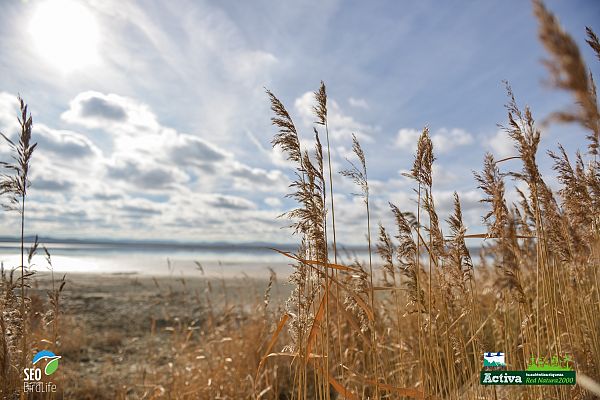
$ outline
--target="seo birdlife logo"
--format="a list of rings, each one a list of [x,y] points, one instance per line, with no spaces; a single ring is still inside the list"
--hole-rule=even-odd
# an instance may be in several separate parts
[[[24,392],[37,392],[41,393],[46,392],[56,392],[56,385],[51,382],[45,382],[41,379],[45,376],[49,376],[55,373],[58,369],[60,356],[55,355],[53,352],[46,350],[42,350],[35,354],[32,361],[33,367],[24,369]],[[42,366],[44,366],[42,372]]]

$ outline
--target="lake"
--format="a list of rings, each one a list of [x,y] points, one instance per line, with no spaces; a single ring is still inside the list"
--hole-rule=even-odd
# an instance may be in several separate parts
[[[268,267],[273,268],[279,275],[286,276],[291,270],[289,264],[291,260],[269,248],[270,246],[291,252],[290,246],[279,247],[275,245],[256,246],[238,245],[195,245],[132,243],[57,243],[45,244],[51,255],[54,270],[60,272],[95,273],[108,273],[198,276],[202,275],[194,261],[201,263],[206,276],[242,276],[246,274],[250,276],[269,276]],[[20,265],[20,245],[16,242],[0,242],[0,260],[6,270]],[[40,248],[37,255],[32,259],[33,269],[43,271],[48,269],[44,251]],[[354,252],[362,259],[367,259],[367,253],[363,250],[358,250]]]

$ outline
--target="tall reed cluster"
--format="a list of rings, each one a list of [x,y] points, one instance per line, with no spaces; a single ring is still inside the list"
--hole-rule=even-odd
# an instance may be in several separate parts
[[[539,23],[539,37],[551,56],[546,62],[554,87],[571,92],[578,107],[552,114],[551,121],[576,122],[588,131],[588,153],[570,156],[559,143],[557,152],[549,151],[561,188],[553,190],[540,172],[538,162],[541,133],[529,107],[521,108],[507,82],[507,122],[503,128],[514,145],[515,157],[498,160],[491,154],[485,154],[482,171],[474,174],[489,212],[482,218],[488,232],[466,232],[459,194],[454,194],[454,210],[446,222],[448,232],[443,232],[434,197],[433,167],[436,153],[427,127],[422,131],[412,165],[406,175],[414,184],[416,207],[409,211],[389,202],[395,225],[392,229],[381,225],[372,233],[366,155],[355,135],[351,144],[356,161],[349,161],[349,169],[340,172],[356,184],[363,202],[369,260],[341,263],[337,248],[334,188],[327,111],[327,92],[323,82],[314,95],[314,150],[305,149],[296,126],[282,102],[268,90],[276,133],[273,142],[295,166],[295,178],[290,187],[298,207],[284,214],[301,243],[295,253],[282,253],[293,261],[292,293],[259,367],[263,368],[273,356],[290,357],[293,385],[289,397],[294,399],[423,398],[479,399],[484,398],[537,398],[582,399],[600,395],[592,384],[600,380],[600,275],[600,163],[598,159],[600,120],[594,82],[576,44],[539,0],[534,2],[534,11]],[[531,386],[492,389],[478,384],[484,351],[506,351],[509,369],[524,369],[531,358],[571,354],[582,384],[573,387]],[[286,324],[291,338],[281,354],[272,348]],[[466,241],[485,238],[479,260],[473,260]],[[516,204],[507,201],[507,177],[517,181],[515,189],[520,199]],[[600,60],[600,44],[593,30],[587,27],[588,42]],[[383,263],[374,262],[372,255],[378,254]],[[326,136],[327,149],[322,147],[321,136]]]
[[[31,142],[33,121],[24,100],[18,97],[20,111],[18,118],[20,129],[16,143],[3,133],[0,134],[11,151],[12,162],[0,161],[0,166],[4,171],[0,176],[0,194],[3,198],[2,207],[7,211],[19,214],[19,222],[20,266],[6,271],[3,264],[0,269],[0,395],[4,398],[12,398],[22,391],[23,369],[30,367],[30,357],[39,346],[57,348],[59,340],[60,294],[65,286],[65,276],[59,281],[55,282],[50,253],[43,245],[47,263],[51,271],[52,289],[48,291],[48,310],[34,309],[28,290],[35,272],[31,269],[33,257],[37,254],[40,247],[37,235],[30,247],[26,249],[25,227],[26,203],[30,181],[29,175],[32,157],[37,144]],[[33,329],[41,325],[43,329]]]

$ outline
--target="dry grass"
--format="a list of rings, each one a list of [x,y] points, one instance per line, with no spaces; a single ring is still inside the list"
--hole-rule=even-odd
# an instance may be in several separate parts
[[[553,114],[553,119],[563,122],[576,122],[588,130],[588,155],[577,154],[573,165],[561,145],[559,155],[550,151],[562,188],[555,194],[537,168],[540,134],[530,108],[520,108],[508,83],[508,122],[504,129],[512,140],[522,168],[508,171],[490,154],[485,156],[483,172],[474,175],[491,209],[484,218],[489,231],[485,234],[465,232],[459,196],[455,194],[455,209],[448,221],[450,236],[443,235],[434,200],[432,173],[434,150],[427,128],[422,132],[409,176],[414,182],[416,210],[402,210],[390,203],[396,223],[394,238],[380,225],[377,252],[384,261],[382,273],[373,270],[366,155],[355,137],[352,146],[358,162],[341,173],[355,181],[365,202],[365,228],[369,253],[368,266],[356,261],[344,268],[328,256],[331,251],[337,254],[336,244],[328,245],[332,235],[326,228],[335,215],[328,215],[325,200],[327,183],[323,171],[324,161],[318,127],[327,127],[326,91],[322,84],[315,97],[315,149],[312,155],[300,146],[300,137],[284,105],[269,91],[274,118],[272,123],[280,130],[272,144],[281,148],[297,167],[290,197],[297,200],[298,208],[286,214],[302,243],[294,257],[297,262],[291,281],[295,289],[285,308],[291,340],[285,351],[294,375],[291,398],[394,398],[398,395],[417,398],[558,398],[563,399],[590,398],[594,395],[580,387],[483,388],[478,382],[482,352],[500,348],[509,354],[509,368],[524,369],[530,357],[573,354],[579,374],[600,381],[600,320],[595,311],[600,305],[598,270],[600,255],[599,164],[597,158],[600,120],[594,83],[575,43],[540,1],[533,2],[540,25],[540,38],[550,54],[548,65],[554,86],[571,92],[579,107]],[[520,191],[521,204],[508,204],[505,197],[505,176],[522,181],[528,189]],[[466,238],[487,238],[479,268],[475,268],[465,242]],[[597,53],[598,40],[588,27],[588,42]],[[346,299],[339,304],[340,292]]]
[[[574,42],[540,1],[533,1],[541,39],[549,54],[548,66],[553,86],[571,93],[578,107],[552,114],[555,121],[578,123],[588,131],[588,153],[570,155],[561,147],[550,153],[561,188],[552,190],[538,169],[540,133],[530,109],[520,107],[508,83],[506,131],[518,155],[510,165],[486,153],[482,171],[474,175],[489,211],[483,218],[488,232],[466,232],[459,194],[454,195],[454,211],[447,221],[448,232],[443,232],[434,201],[432,172],[435,151],[427,129],[422,132],[408,176],[414,184],[416,206],[408,211],[390,203],[394,227],[380,226],[372,233],[366,154],[355,136],[353,142],[354,159],[342,174],[355,182],[364,201],[364,227],[370,259],[343,262],[337,247],[326,89],[323,83],[315,93],[314,150],[302,149],[299,133],[285,107],[273,93],[267,90],[277,131],[272,144],[282,149],[296,169],[289,196],[298,206],[285,214],[300,242],[295,254],[280,252],[292,261],[291,292],[286,303],[272,302],[273,291],[281,290],[274,277],[243,301],[232,301],[227,282],[202,279],[194,284],[182,278],[153,283],[154,302],[144,298],[148,319],[133,334],[124,328],[87,325],[73,313],[62,316],[64,279],[55,283],[53,275],[46,300],[28,289],[28,269],[23,261],[19,271],[2,271],[0,291],[0,395],[12,399],[20,386],[19,370],[34,347],[48,346],[65,357],[59,397],[83,399],[333,399],[427,398],[432,399],[591,399],[599,395],[600,367],[600,276],[600,164],[598,157],[600,122],[594,82]],[[524,369],[531,356],[571,355],[578,374],[578,386],[483,387],[478,383],[483,351],[506,351],[509,369]],[[23,226],[28,164],[34,146],[29,145],[30,120],[22,102],[22,153],[29,156],[3,180],[3,192],[21,208]],[[117,352],[119,358],[88,374],[79,372],[91,352]],[[507,176],[523,182],[518,205],[506,202]],[[465,242],[473,238],[486,238],[479,260],[473,260]],[[598,38],[588,27],[588,42],[600,59]],[[326,136],[326,149],[321,145],[320,135]],[[519,164],[517,171],[505,166]]]

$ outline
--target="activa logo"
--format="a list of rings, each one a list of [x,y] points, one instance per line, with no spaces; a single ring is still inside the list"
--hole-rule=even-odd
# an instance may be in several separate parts
[[[484,378],[482,383],[487,384],[496,383],[494,384],[501,383],[509,384],[513,383],[518,384],[522,383],[522,377],[518,375],[513,375],[509,373],[502,373],[498,375],[492,375],[492,373],[486,372],[484,374]]]
[[[542,357],[536,357],[532,355],[531,360],[526,370],[507,370],[504,352],[499,352],[495,353],[484,353],[484,358],[483,369],[480,373],[480,385],[576,385],[576,373],[572,368],[570,364],[573,360],[567,355],[561,358],[558,356],[551,357],[550,361]]]
[[[43,375],[48,376],[54,374],[58,368],[60,356],[55,355],[53,352],[46,350],[41,350],[33,357],[33,361],[32,363],[34,367],[24,369],[24,392],[56,392],[56,385],[51,382],[42,382],[42,370],[40,367],[45,361],[45,366],[43,370]]]

